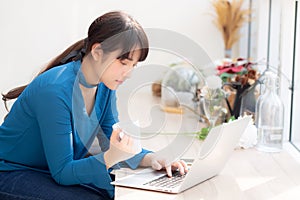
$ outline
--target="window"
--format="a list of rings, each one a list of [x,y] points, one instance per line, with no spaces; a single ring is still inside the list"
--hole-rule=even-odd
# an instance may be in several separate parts
[[[299,129],[300,131],[299,124],[300,112],[300,107],[299,103],[295,103],[295,102],[299,102],[300,98],[300,80],[299,82],[300,76],[300,60],[299,56],[300,52],[300,27],[299,6],[299,2],[295,0],[294,5],[294,11],[295,9],[294,16],[294,30],[293,45],[294,43],[293,50],[293,61],[292,76],[293,92],[291,102],[291,108],[290,135],[290,140],[293,145],[299,150],[300,150],[300,134]]]
[[[256,61],[263,59],[276,71],[280,77],[280,86],[279,93],[284,104],[285,108],[285,115],[284,140],[289,141],[300,151],[300,123],[298,122],[300,117],[300,104],[296,104],[295,102],[299,102],[300,98],[300,33],[299,0],[281,0],[277,1],[267,0],[249,0],[251,7],[254,11],[254,17],[251,23],[250,46],[248,52],[249,57]]]

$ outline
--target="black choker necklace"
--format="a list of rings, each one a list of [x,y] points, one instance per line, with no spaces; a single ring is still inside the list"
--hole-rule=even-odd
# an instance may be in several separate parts
[[[89,88],[93,88],[98,86],[98,84],[91,84],[87,83],[85,78],[81,70],[81,68],[78,73],[79,79],[79,83],[83,85],[84,87]]]

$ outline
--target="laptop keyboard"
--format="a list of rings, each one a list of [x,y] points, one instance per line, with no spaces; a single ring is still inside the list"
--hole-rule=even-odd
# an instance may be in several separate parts
[[[166,175],[150,181],[146,183],[142,184],[152,186],[159,187],[174,188],[178,186],[183,180],[185,176],[185,174],[183,175],[181,175],[179,171],[175,171],[172,175],[172,177],[169,177]]]

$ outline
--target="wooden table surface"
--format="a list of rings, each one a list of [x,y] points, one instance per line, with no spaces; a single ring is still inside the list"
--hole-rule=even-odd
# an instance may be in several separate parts
[[[236,149],[230,159],[221,173],[215,177],[197,185],[179,194],[165,194],[160,192],[156,192],[122,187],[116,187],[115,198],[117,200],[133,200],[137,199],[150,200],[166,200],[170,199],[183,200],[228,200],[226,199],[235,200],[280,200],[293,200],[300,199],[300,164],[285,150],[279,153],[266,153],[260,152],[255,149]],[[132,173],[131,170],[123,169],[116,172],[117,178]]]

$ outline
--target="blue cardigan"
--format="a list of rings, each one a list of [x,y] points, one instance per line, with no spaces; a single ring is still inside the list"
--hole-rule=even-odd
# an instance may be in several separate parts
[[[81,61],[76,61],[51,69],[35,78],[26,88],[14,103],[11,110],[3,123],[0,127],[0,171],[29,169],[50,172],[55,181],[62,185],[85,184],[92,185],[112,192],[114,187],[110,184],[111,179],[104,163],[103,156],[104,152],[109,148],[109,140],[112,130],[112,125],[118,121],[116,105],[116,96],[115,91],[109,90],[102,82],[98,86],[96,96],[94,109],[90,115],[87,115],[80,89],[78,84],[85,81],[82,73],[80,69],[81,65]],[[98,137],[99,142],[102,152],[98,154],[85,158],[85,156],[95,137]],[[144,156],[148,151],[143,149],[141,153],[126,161],[131,168],[136,168]]]

